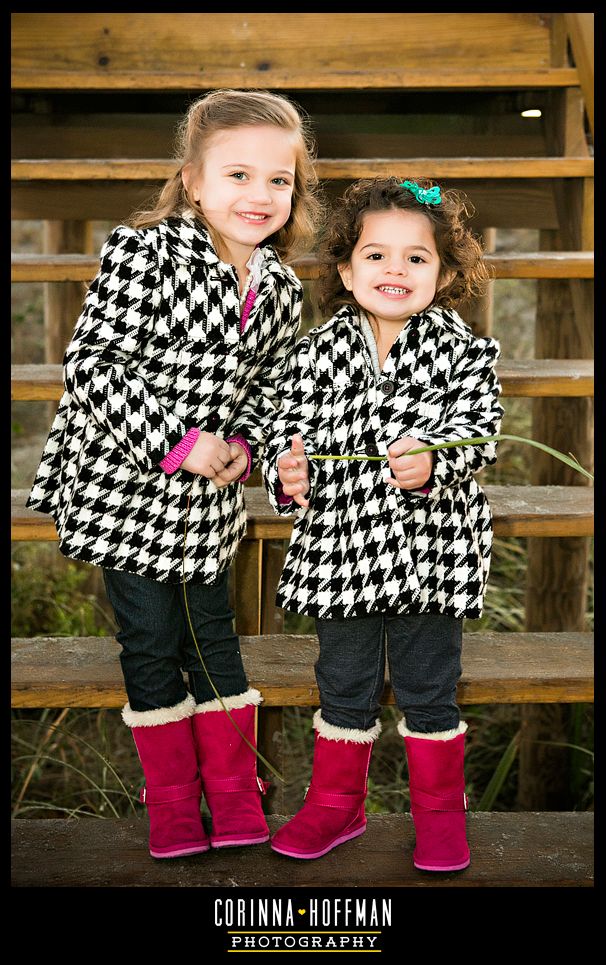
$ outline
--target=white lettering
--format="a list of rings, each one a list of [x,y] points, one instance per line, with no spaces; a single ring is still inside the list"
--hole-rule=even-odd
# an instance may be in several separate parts
[[[382,925],[391,925],[391,899],[383,899],[383,912]]]
[[[377,911],[376,902],[373,898],[372,904],[370,920],[368,923],[369,925],[374,926],[378,925],[378,918]]]

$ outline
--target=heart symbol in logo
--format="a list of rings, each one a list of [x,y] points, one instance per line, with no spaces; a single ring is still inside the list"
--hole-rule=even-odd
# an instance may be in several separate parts
[[[304,909],[298,909],[298,913],[301,915],[302,915],[306,914],[306,910]]]

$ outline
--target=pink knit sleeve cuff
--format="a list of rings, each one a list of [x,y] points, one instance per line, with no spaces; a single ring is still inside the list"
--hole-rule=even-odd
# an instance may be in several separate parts
[[[200,429],[196,427],[192,427],[186,434],[168,453],[159,464],[160,466],[167,475],[173,474],[182,464],[192,449],[200,434]]]
[[[232,442],[239,444],[246,451],[248,462],[247,467],[243,474],[239,477],[238,481],[242,483],[248,479],[251,473],[252,463],[252,452],[250,446],[242,436],[238,435],[226,440],[228,444]]]

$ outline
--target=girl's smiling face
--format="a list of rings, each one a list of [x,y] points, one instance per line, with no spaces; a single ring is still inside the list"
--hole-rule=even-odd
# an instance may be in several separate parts
[[[225,249],[219,256],[240,266],[247,261],[255,247],[284,226],[290,216],[296,164],[295,137],[273,125],[258,125],[227,129],[214,135],[205,150],[200,169],[187,164],[183,171],[183,180],[190,198],[198,203],[210,225],[218,235]]]
[[[441,267],[431,222],[422,212],[396,209],[370,212],[364,216],[362,229],[348,264],[337,266],[345,288],[350,291],[363,310],[380,323],[402,327],[413,314],[419,313],[432,303],[440,280],[441,286],[449,281],[440,277]]]

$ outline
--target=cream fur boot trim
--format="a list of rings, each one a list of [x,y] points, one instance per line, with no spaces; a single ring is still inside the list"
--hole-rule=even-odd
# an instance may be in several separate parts
[[[122,708],[122,718],[125,724],[130,727],[150,727],[178,721],[193,715],[195,706],[195,698],[189,693],[182,702],[169,708],[160,708],[148,711],[133,711],[128,703]]]
[[[260,704],[263,700],[261,693],[254,688],[250,688],[249,690],[241,694],[227,697],[222,697],[223,705],[217,698],[195,705],[195,713],[198,714],[224,710],[223,704],[229,710],[239,709],[251,705],[255,706]]]
[[[346,741],[356,743],[371,743],[375,741],[381,732],[382,726],[379,720],[377,719],[374,727],[368,730],[364,730],[352,728],[345,728],[330,724],[324,721],[321,716],[321,710],[317,710],[314,715],[313,720],[313,725],[318,734],[327,740],[336,741]]]
[[[397,730],[400,735],[404,737],[410,737],[419,739],[448,741],[467,731],[468,726],[466,722],[460,720],[459,727],[445,731],[432,733],[419,733],[407,730],[405,718],[402,718],[397,726]]]

